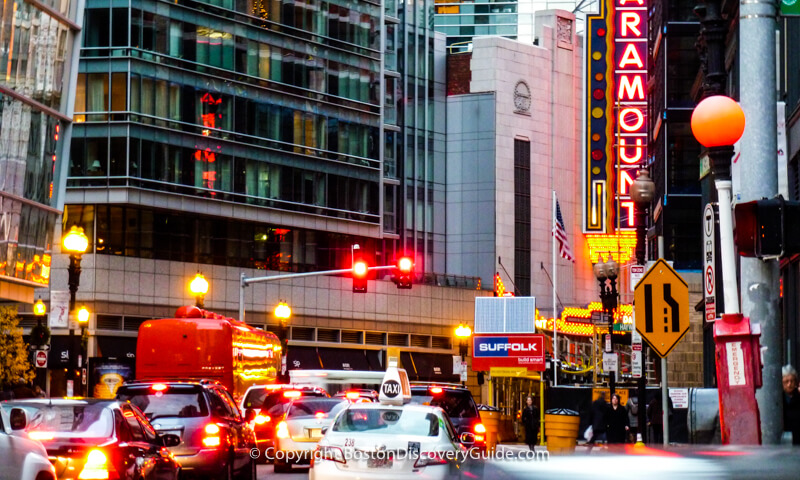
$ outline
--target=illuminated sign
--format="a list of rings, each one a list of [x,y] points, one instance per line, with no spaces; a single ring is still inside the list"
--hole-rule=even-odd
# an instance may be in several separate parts
[[[601,234],[634,228],[634,205],[630,197],[630,188],[635,178],[635,169],[646,163],[648,135],[647,106],[647,74],[648,48],[647,5],[645,0],[615,0],[609,3],[601,2],[599,14],[587,16],[587,62],[586,145],[584,174],[584,232]]]
[[[592,263],[597,263],[601,255],[606,259],[609,254],[620,264],[626,264],[634,255],[637,241],[635,231],[629,230],[623,230],[615,234],[595,234],[586,236],[586,243],[589,250],[589,258]]]
[[[506,334],[490,335],[473,335],[473,358],[472,369],[478,371],[488,371],[493,367],[524,367],[530,370],[543,371],[545,366],[544,334]]]

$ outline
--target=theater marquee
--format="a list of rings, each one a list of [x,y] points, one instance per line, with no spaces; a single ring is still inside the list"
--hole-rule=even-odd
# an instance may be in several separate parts
[[[647,108],[647,69],[648,53],[647,4],[645,0],[612,0],[602,4],[600,14],[587,16],[586,80],[587,90],[587,113],[584,188],[584,233],[614,233],[634,229],[634,206],[630,196],[630,187],[636,176],[635,170],[646,163],[648,135]]]

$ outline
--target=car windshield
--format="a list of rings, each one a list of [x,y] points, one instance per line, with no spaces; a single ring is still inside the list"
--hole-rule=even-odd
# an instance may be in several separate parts
[[[440,427],[443,422],[435,413],[405,409],[372,409],[350,408],[339,415],[332,429],[336,432],[362,432],[370,434],[393,435],[438,436]]]
[[[435,406],[441,407],[450,418],[471,418],[480,416],[470,392],[466,391],[450,390],[444,390],[440,393],[433,395],[428,391],[418,392],[412,390],[411,403]]]
[[[258,408],[264,410],[270,410],[275,406],[281,404],[288,404],[292,399],[300,397],[323,397],[322,393],[308,390],[292,390],[254,389],[248,392],[243,403],[245,409],[252,408]],[[286,396],[285,393],[289,391],[298,392],[290,396]]]
[[[28,430],[31,431],[52,433],[54,437],[65,438],[106,438],[111,437],[113,430],[113,411],[102,404],[82,404],[78,405],[43,405],[33,415],[29,423]]]
[[[349,404],[347,401],[343,401],[339,399],[306,399],[293,402],[286,416],[288,418],[314,417],[321,418],[334,418],[343,408]]]
[[[204,417],[208,415],[207,404],[201,391],[187,392],[159,392],[150,393],[126,392],[118,395],[119,400],[128,400],[142,411],[149,420],[164,417]]]

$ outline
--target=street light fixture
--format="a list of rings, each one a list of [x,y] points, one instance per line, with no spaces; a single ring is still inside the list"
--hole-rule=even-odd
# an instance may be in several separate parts
[[[90,312],[85,306],[81,306],[77,312],[77,316],[78,322],[81,328],[81,363],[79,364],[79,368],[83,365],[88,365],[88,329],[87,329],[90,316]],[[86,390],[88,387],[88,379],[82,378],[82,383],[81,390],[83,396],[89,396]]]
[[[285,359],[288,352],[288,330],[287,325],[292,313],[290,306],[284,301],[280,301],[274,310],[274,316],[278,319],[279,323],[278,335],[281,346],[281,376],[284,376],[284,365]]]
[[[593,267],[593,271],[599,283],[600,289],[600,296],[604,312],[608,319],[608,324],[609,334],[608,342],[610,345],[613,338],[614,312],[618,305],[618,292],[616,286],[616,280],[618,275],[619,267],[618,263],[610,256],[607,262],[603,262],[602,256],[600,256],[597,263]],[[609,386],[611,395],[615,394],[615,371],[609,372]],[[611,350],[606,353],[613,353],[613,344]]]
[[[207,293],[209,288],[209,283],[202,274],[198,272],[190,283],[190,289],[191,293],[195,296],[196,300],[196,306],[199,308],[204,308],[204,297]]]
[[[461,323],[455,330],[455,334],[459,341],[459,351],[463,368],[466,369],[466,359],[468,355],[468,341],[472,334],[472,330],[467,324]],[[466,382],[461,382],[464,384]]]
[[[647,169],[642,168],[638,173],[636,180],[632,184],[630,190],[631,196],[636,208],[635,214],[636,232],[636,252],[637,264],[644,265],[646,258],[647,209],[650,205],[655,195],[655,184],[650,177]]]
[[[68,268],[68,282],[70,295],[69,306],[69,315],[74,312],[76,300],[76,295],[79,285],[80,280],[82,255],[88,251],[89,240],[85,233],[83,228],[74,224],[62,239],[62,250],[69,254],[70,262]],[[73,323],[70,321],[69,338],[70,350],[69,361],[71,374],[74,380],[76,368],[75,340]],[[77,369],[83,365],[77,364]]]

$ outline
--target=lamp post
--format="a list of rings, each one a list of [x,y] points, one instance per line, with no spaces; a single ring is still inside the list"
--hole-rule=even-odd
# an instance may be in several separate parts
[[[33,306],[33,312],[37,321],[37,325],[31,330],[31,344],[38,346],[39,349],[45,348],[44,345],[46,345],[49,339],[49,332],[42,323],[42,320],[46,314],[46,307],[42,300],[38,299]],[[46,370],[43,368],[36,368],[36,375],[35,380],[36,384],[44,390],[46,387]],[[43,382],[41,373],[45,373]]]
[[[83,364],[87,365],[87,373],[88,371],[88,330],[87,330],[90,314],[89,310],[84,306],[82,306],[77,313],[78,322],[81,328],[81,364],[79,364],[79,369],[82,363]],[[83,396],[88,396],[88,380],[82,376],[81,381],[82,384],[81,389]]]
[[[204,298],[208,291],[209,287],[209,283],[202,274],[198,272],[189,285],[191,293],[195,296],[196,302],[196,306],[199,308],[204,308]]]
[[[62,240],[62,249],[69,254],[70,262],[68,268],[68,282],[70,295],[69,308],[69,314],[71,315],[75,309],[76,295],[79,285],[81,270],[81,264],[82,256],[88,249],[89,240],[85,234],[83,228],[74,224]],[[77,363],[76,360],[74,329],[73,323],[70,320],[69,337],[70,352],[69,357],[70,373],[65,380],[69,381],[70,375],[74,381],[76,375],[76,368],[81,368],[82,365]]]
[[[466,359],[468,355],[468,340],[472,334],[472,330],[468,325],[461,323],[455,330],[455,334],[459,341],[459,354],[461,357],[461,362],[463,371],[466,371]],[[462,384],[465,386],[466,382],[462,380]],[[464,378],[462,375],[462,379]]]
[[[635,206],[636,240],[636,252],[637,264],[644,265],[646,261],[646,251],[647,211],[655,195],[655,185],[650,177],[647,169],[642,168],[638,173],[636,180],[631,184],[631,196]],[[642,373],[637,382],[637,396],[641,407],[646,404],[646,370],[642,364]],[[642,434],[642,441],[647,442],[646,416],[646,408],[638,408],[638,425],[643,426],[637,430]],[[642,346],[641,362],[645,363],[644,346]]]
[[[285,375],[285,369],[286,355],[288,352],[288,332],[287,325],[292,313],[290,306],[284,301],[280,301],[273,312],[279,323],[278,335],[281,345],[281,376]]]
[[[604,262],[601,255],[593,268],[594,273],[599,283],[600,289],[600,296],[604,313],[608,318],[609,337],[607,344],[611,347],[605,349],[605,353],[613,353],[613,347],[612,342],[613,338],[614,311],[617,307],[618,303],[618,292],[616,286],[616,281],[618,274],[619,266],[610,255],[608,262]],[[609,372],[609,387],[611,396],[615,393],[615,371]]]

